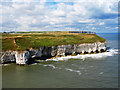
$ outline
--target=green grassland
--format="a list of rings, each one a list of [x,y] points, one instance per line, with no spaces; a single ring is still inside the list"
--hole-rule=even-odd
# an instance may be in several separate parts
[[[37,49],[42,46],[47,46],[47,47],[60,45],[73,44],[91,43],[98,42],[104,42],[107,40],[103,38],[98,36],[99,35],[93,34],[87,34],[77,33],[61,32],[48,32],[46,33],[27,33],[11,34],[2,34],[2,38],[0,38],[2,41],[2,51],[10,50],[14,50],[23,51],[27,49],[34,48],[32,49]]]

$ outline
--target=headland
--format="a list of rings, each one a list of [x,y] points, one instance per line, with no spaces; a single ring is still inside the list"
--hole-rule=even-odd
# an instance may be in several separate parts
[[[85,54],[97,53],[101,52],[105,52],[107,49],[107,44],[106,39],[103,38],[99,36],[92,32],[74,32],[62,31],[60,32],[27,32],[9,33],[2,33],[2,37],[0,38],[2,41],[2,46],[1,59],[1,63],[9,63],[14,62],[17,64],[28,64],[32,61],[36,60],[46,60],[46,59],[58,57],[70,55]]]

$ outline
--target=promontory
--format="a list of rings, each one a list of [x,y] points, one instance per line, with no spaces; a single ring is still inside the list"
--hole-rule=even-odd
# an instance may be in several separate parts
[[[26,32],[8,33],[2,33],[2,37],[0,37],[0,39],[2,42],[2,51],[0,52],[1,54],[1,63],[11,63],[22,64],[28,64],[32,61],[37,60],[44,60],[55,57],[67,56],[68,55],[86,54],[97,53],[106,51],[107,47],[106,39],[103,38],[99,36],[94,33],[86,32],[68,32],[64,31],[62,32]]]

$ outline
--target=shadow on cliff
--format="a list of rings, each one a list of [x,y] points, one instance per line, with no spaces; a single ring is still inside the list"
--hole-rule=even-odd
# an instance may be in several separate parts
[[[29,59],[27,63],[29,65],[36,63],[39,63],[46,60],[47,59],[54,58],[51,56],[47,56],[49,57],[43,56],[42,57],[32,58]]]

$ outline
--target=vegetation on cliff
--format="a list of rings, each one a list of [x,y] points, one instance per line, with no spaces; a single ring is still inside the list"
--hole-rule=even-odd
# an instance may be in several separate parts
[[[89,43],[100,42],[104,42],[107,40],[103,38],[98,36],[99,35],[93,34],[89,34],[77,33],[61,32],[45,32],[43,33],[27,33],[11,34],[2,34],[2,38],[0,38],[2,41],[2,48],[3,52],[5,50],[21,50],[19,51],[25,50],[30,48],[37,49],[42,46],[49,46],[47,47],[52,46],[62,45],[71,44],[76,44]]]

